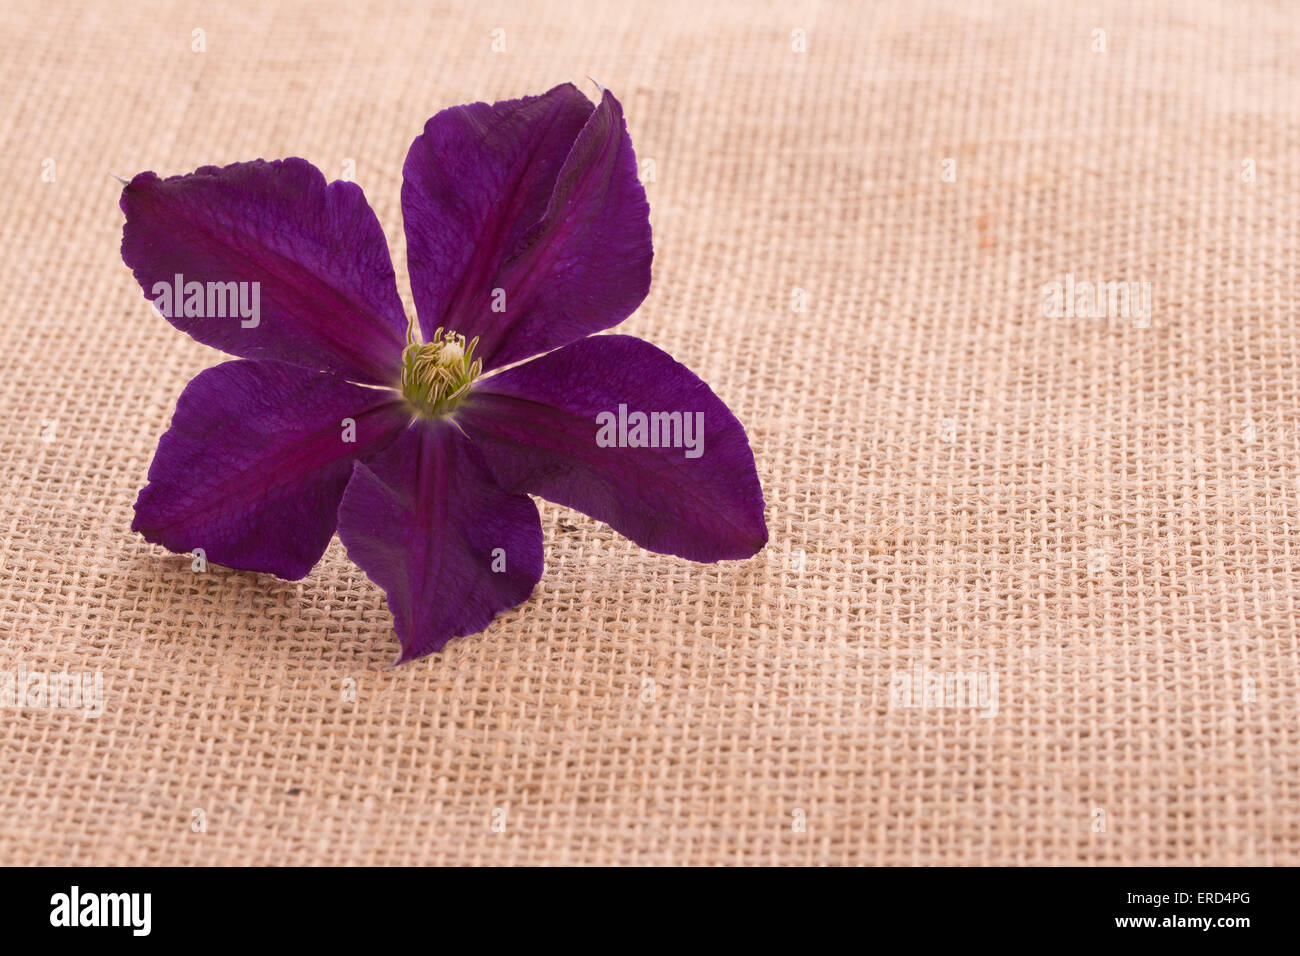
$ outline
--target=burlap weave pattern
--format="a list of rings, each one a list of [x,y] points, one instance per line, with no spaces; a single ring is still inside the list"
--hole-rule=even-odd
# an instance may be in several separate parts
[[[0,669],[101,673],[104,714],[25,706],[0,709],[0,863],[1300,863],[1298,396],[1296,247],[1300,242],[1300,12],[1274,3],[577,3],[87,4],[6,2],[0,39],[0,232],[5,261],[0,289]],[[544,504],[547,572],[531,600],[441,654],[389,671],[397,649],[382,597],[337,544],[302,583],[213,568],[204,573],[130,534],[131,505],[183,384],[220,357],[153,316],[119,257],[118,175],[298,154],[336,178],[352,168],[384,225],[408,302],[398,189],[405,150],[428,116],[447,105],[534,93],[588,73],[621,96],[647,181],[657,248],[652,294],[621,330],[651,340],[697,371],[747,424],[767,498],[771,545],[753,561],[706,566],[643,552],[587,517]],[[1065,280],[1151,283],[1151,318],[1045,316],[1043,286]],[[910,705],[895,689],[916,674],[979,674],[996,692],[981,706]]]

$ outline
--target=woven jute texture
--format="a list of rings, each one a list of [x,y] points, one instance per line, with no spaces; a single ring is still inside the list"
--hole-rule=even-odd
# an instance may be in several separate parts
[[[18,696],[0,709],[0,863],[385,864],[1275,864],[1300,862],[1298,479],[1297,247],[1300,243],[1300,12],[1285,4],[1019,3],[516,3],[90,4],[5,2],[0,33],[0,469],[0,677],[67,672],[102,681],[102,713]],[[644,552],[584,515],[542,504],[548,569],[530,601],[440,654],[400,667],[383,597],[335,543],[303,582],[208,567],[150,546],[130,532],[133,502],[184,383],[221,358],[154,316],[120,259],[119,176],[294,154],[361,184],[384,225],[408,296],[399,197],[404,152],[429,115],[448,105],[521,96],[590,74],[621,97],[647,185],[657,246],[653,291],[620,330],[651,340],[700,373],[748,427],[767,500],[771,545],[750,561],[705,566]],[[1136,282],[1130,315],[1101,303],[1052,317],[1046,286]]]

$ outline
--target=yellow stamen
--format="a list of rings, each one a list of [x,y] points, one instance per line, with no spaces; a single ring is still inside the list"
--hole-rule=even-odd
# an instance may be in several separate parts
[[[472,357],[479,340],[475,338],[467,344],[464,335],[438,328],[429,342],[417,343],[414,338],[414,319],[408,321],[407,344],[403,352],[402,389],[404,395],[418,410],[430,416],[443,414],[453,408],[482,370],[482,360]]]

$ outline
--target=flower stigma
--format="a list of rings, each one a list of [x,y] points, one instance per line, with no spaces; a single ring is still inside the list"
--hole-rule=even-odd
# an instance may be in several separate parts
[[[472,357],[479,338],[467,342],[463,335],[439,327],[428,342],[416,342],[414,336],[414,319],[408,322],[401,380],[403,396],[422,414],[431,417],[445,414],[455,407],[482,370],[482,360]]]

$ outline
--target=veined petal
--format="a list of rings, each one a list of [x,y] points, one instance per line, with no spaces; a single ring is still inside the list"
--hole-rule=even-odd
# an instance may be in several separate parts
[[[440,326],[481,340],[476,352],[489,370],[554,348],[617,324],[633,312],[649,291],[652,248],[647,202],[620,104],[607,90],[596,108],[571,84],[564,84],[539,97],[458,107],[436,114],[413,144],[405,162],[402,201],[413,295],[426,339]]]
[[[207,560],[232,567],[275,574],[286,579],[303,578],[320,558],[334,533],[338,504],[351,473],[352,461],[393,441],[410,422],[410,411],[393,391],[363,387],[284,363],[240,360],[213,367],[197,375],[180,395],[170,429],[163,435],[149,470],[149,482],[137,498],[133,528],[150,541],[179,553],[202,549]]]
[[[476,382],[455,417],[483,454],[502,489],[532,493],[583,512],[606,523],[642,547],[698,561],[747,558],[767,543],[763,497],[745,430],[721,400],[695,374],[655,347],[634,337],[611,335],[589,338]]]
[[[366,463],[357,462],[339,509],[339,534],[352,560],[385,591],[402,649],[401,662],[440,650],[451,638],[483,630],[499,612],[527,600],[543,570],[542,534],[537,509],[528,495],[503,493],[493,482],[476,450],[452,423],[444,420],[419,421],[396,442]]]
[[[241,357],[282,361],[367,383],[392,385],[399,379],[406,323],[384,234],[359,185],[341,180],[327,184],[321,172],[303,159],[203,167],[192,174],[162,179],[150,171],[139,174],[122,190],[121,207],[126,216],[121,253],[146,295],[173,324],[201,342]]]

